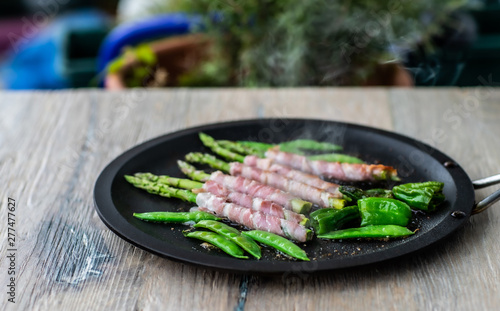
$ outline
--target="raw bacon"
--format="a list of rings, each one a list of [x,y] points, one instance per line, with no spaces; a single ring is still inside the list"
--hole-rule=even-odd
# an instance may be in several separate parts
[[[249,166],[238,162],[232,162],[230,165],[230,174],[236,176],[242,176],[276,188],[288,192],[305,200],[316,204],[322,207],[333,207],[335,202],[337,202],[339,198],[330,193],[304,183],[293,180],[272,172],[262,170],[256,167]]]
[[[334,183],[323,180],[316,175],[311,174],[300,171],[292,168],[292,167],[276,163],[274,163],[271,159],[265,158],[260,158],[256,156],[250,155],[245,157],[244,162],[245,165],[256,167],[260,169],[268,171],[282,175],[290,179],[307,184],[312,186],[324,190],[336,196],[334,197],[342,198],[342,194],[338,191],[339,185]]]
[[[231,221],[236,222],[248,228],[267,231],[301,242],[307,241],[311,235],[311,231],[300,225],[296,222],[290,221],[274,216],[269,215],[232,203],[226,202],[225,198],[216,196],[207,192],[197,194],[196,200],[200,210],[207,211],[219,216],[226,217]]]
[[[307,218],[305,216],[286,209],[282,206],[270,201],[259,198],[254,198],[250,195],[238,192],[233,192],[211,180],[209,180],[203,185],[202,189],[210,193],[219,197],[224,197],[229,202],[258,211],[262,212],[262,213],[278,217],[284,219],[301,223],[307,222]]]
[[[267,200],[282,206],[286,209],[299,213],[308,213],[311,207],[311,204],[291,194],[261,183],[241,176],[232,176],[224,174],[217,170],[216,172],[212,173],[209,179],[226,188],[230,191],[238,192],[247,194],[251,196]]]

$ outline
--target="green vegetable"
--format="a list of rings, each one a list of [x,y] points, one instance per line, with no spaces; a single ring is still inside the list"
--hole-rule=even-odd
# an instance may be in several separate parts
[[[444,185],[442,182],[430,181],[429,182],[415,183],[409,183],[395,186],[392,191],[395,197],[405,202],[410,206],[414,208],[426,211],[434,211],[438,205],[439,205],[443,202],[445,198],[442,192]]]
[[[326,142],[319,142],[314,140],[308,139],[298,139],[287,142],[284,142],[279,144],[281,151],[299,154],[305,155],[302,150],[319,151],[337,151],[342,150],[342,147],[338,145]]]
[[[236,153],[224,148],[217,143],[212,137],[206,134],[200,132],[199,137],[202,142],[205,146],[209,148],[215,153],[228,160],[232,161],[243,162],[245,157],[245,156]]]
[[[293,198],[290,202],[292,209],[293,212],[300,214],[307,214],[311,210],[312,204],[311,202],[305,201],[299,198]]]
[[[200,182],[205,182],[210,179],[211,175],[206,173],[206,172],[200,170],[196,170],[196,168],[186,162],[178,160],[177,162],[179,167],[184,174],[193,180]]]
[[[334,231],[326,234],[318,235],[318,238],[333,239],[339,239],[362,238],[387,238],[406,237],[415,233],[407,228],[402,226],[392,225],[374,225],[376,226],[371,226],[356,228],[352,228]]]
[[[258,230],[254,230],[250,231],[243,231],[242,234],[251,238],[261,243],[272,247],[292,257],[306,261],[309,261],[306,252],[298,246],[285,238],[269,232]]]
[[[230,172],[230,164],[221,160],[217,159],[215,156],[205,153],[205,154],[197,152],[191,152],[193,153],[188,153],[185,157],[185,159],[189,162],[195,163],[206,164],[215,169],[220,170],[227,173]]]
[[[134,176],[125,175],[125,179],[130,183],[136,187],[147,191],[150,193],[170,198],[177,198],[187,202],[196,203],[196,194],[188,190],[180,189],[173,188],[163,184],[159,184],[146,179],[139,178]]]
[[[213,214],[201,211],[183,212],[165,212],[160,212],[133,213],[133,216],[139,219],[147,221],[167,223],[183,223],[191,221],[198,222],[202,220],[221,220]]]
[[[213,232],[205,231],[193,231],[195,232],[184,233],[185,236],[191,238],[195,238],[209,243],[219,248],[228,254],[234,257],[244,259],[248,259],[248,256],[245,256],[243,250],[236,244],[223,236]]]
[[[318,160],[329,162],[333,162],[350,163],[354,164],[358,163],[361,164],[365,163],[365,162],[358,158],[344,154],[334,153],[331,153],[327,154],[321,154],[309,156],[307,156],[308,159],[313,161]]]
[[[211,167],[222,171],[228,173],[230,172],[230,163],[224,162],[209,154],[195,153],[190,153],[186,155],[186,160],[193,162],[210,165]],[[293,207],[293,211],[299,213],[306,213],[310,211],[311,203],[302,200],[298,198],[291,202]],[[335,197],[330,193],[324,192],[323,196],[328,197],[329,206],[337,208],[343,208],[345,205],[345,200]],[[268,184],[272,187],[278,188],[284,191],[288,191],[296,195],[301,195],[293,191],[289,191],[290,189],[286,187],[282,187],[281,185],[276,185],[269,182]],[[312,187],[309,185],[305,185],[305,187]],[[275,174],[274,172],[269,174]]]
[[[133,176],[143,179],[146,179],[150,181],[170,186],[189,190],[203,187],[203,183],[195,181],[188,179],[177,178],[164,175],[157,176],[151,173],[137,173]]]
[[[361,227],[375,225],[393,225],[406,226],[410,220],[411,214],[411,208],[404,202],[393,199],[385,198],[372,197],[358,200],[358,205],[361,216]]]
[[[344,225],[349,222],[360,218],[359,210],[357,206],[348,206],[341,209],[329,208],[320,209],[310,214],[310,218],[314,229],[316,234],[319,235],[332,231],[340,229]]]
[[[393,198],[392,192],[391,190],[376,188],[375,189],[363,190],[353,186],[340,186],[339,191],[345,196],[349,198],[354,202],[358,201],[358,200],[370,197],[374,197]]]
[[[225,237],[238,245],[250,254],[259,260],[261,257],[261,251],[259,246],[250,238],[246,236],[240,234],[238,230],[223,223],[211,220],[203,220],[194,225],[194,227],[199,228],[203,228],[208,229],[217,233]]]
[[[259,152],[254,154],[257,155],[262,158],[266,157],[265,156],[265,152],[270,148],[274,147],[276,145],[266,143],[251,141],[237,141],[237,143],[243,146],[251,148],[258,151]]]
[[[220,146],[224,148],[243,155],[259,155],[261,150],[233,141],[225,140],[217,140],[217,142]]]

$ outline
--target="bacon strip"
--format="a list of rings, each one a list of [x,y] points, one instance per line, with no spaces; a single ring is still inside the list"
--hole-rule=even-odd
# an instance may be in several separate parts
[[[232,176],[224,174],[219,171],[217,171],[211,174],[210,179],[220,185],[225,187],[231,191],[243,193],[255,197],[267,200],[275,203],[284,207],[285,209],[301,213],[310,211],[311,203],[306,202],[301,199],[296,197],[291,194],[261,183],[241,176]],[[295,209],[297,205],[300,205],[300,211]],[[304,209],[304,203],[308,205]]]
[[[316,175],[311,174],[300,171],[292,168],[292,167],[276,163],[274,163],[271,159],[267,158],[260,158],[256,156],[250,155],[245,157],[244,162],[245,165],[256,167],[262,170],[268,171],[282,175],[290,179],[298,181],[323,190],[332,194],[336,197],[342,198],[342,194],[338,191],[339,185],[334,183],[323,180]]]
[[[256,167],[248,166],[238,162],[232,162],[230,165],[230,174],[236,176],[240,176],[260,182],[260,183],[268,185],[290,193],[310,202],[314,203],[322,207],[332,207],[334,202],[338,201],[339,198],[330,193],[309,185],[287,178],[284,176],[271,172],[262,170]]]
[[[223,186],[209,179],[203,186],[202,189],[216,196],[226,198],[226,201],[267,214],[302,224],[308,221],[305,216],[286,209],[282,206],[270,201],[259,198],[255,198],[247,194],[231,191]]]
[[[200,210],[210,212],[218,216],[226,217],[231,221],[236,222],[248,228],[270,232],[302,242],[306,242],[310,236],[310,230],[309,230],[295,222],[282,219],[278,217],[265,214],[259,211],[255,211],[251,209],[232,203],[226,202],[225,198],[216,196],[210,193],[206,192],[198,194],[196,200]]]
[[[392,179],[397,180],[397,171],[393,167],[381,165],[359,164],[319,161],[312,161],[303,156],[295,154],[284,152],[276,148],[271,148],[266,153],[266,157],[277,163],[289,166],[293,168],[304,172],[338,180],[349,181],[372,181],[384,179]]]

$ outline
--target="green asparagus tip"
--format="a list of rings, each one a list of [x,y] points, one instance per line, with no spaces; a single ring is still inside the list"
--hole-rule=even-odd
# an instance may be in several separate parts
[[[185,160],[189,162],[198,163],[202,162],[203,156],[203,154],[199,152],[192,152],[185,155]]]
[[[200,132],[199,135],[199,137],[203,144],[208,147],[212,146],[215,142],[215,140],[210,136],[204,133]]]
[[[138,180],[138,178],[134,176],[128,175],[124,175],[124,177],[128,182],[132,184]]]

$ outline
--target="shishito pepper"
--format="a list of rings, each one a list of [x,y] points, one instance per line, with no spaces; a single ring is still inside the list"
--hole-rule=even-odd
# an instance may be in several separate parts
[[[322,235],[318,235],[318,238],[333,239],[340,239],[363,238],[390,238],[405,237],[414,234],[414,232],[405,227],[401,226],[393,225],[377,225],[375,226],[371,226],[356,228],[350,228],[342,230],[333,231]]]
[[[339,187],[339,192],[341,192],[345,197],[349,198],[353,202],[366,198],[371,197],[376,197],[393,198],[393,194],[392,194],[391,190],[378,188],[366,190],[361,189],[353,186],[344,185]]]
[[[416,209],[427,211],[434,211],[438,205],[442,203],[445,198],[442,192],[444,184],[445,183],[433,181],[417,183],[409,183],[395,186],[392,190],[394,197],[405,202],[410,206]]]
[[[341,209],[331,208],[325,208],[317,210],[310,214],[310,218],[312,221],[312,225],[315,231],[315,233],[319,235],[322,234],[339,229],[347,223],[355,220],[360,218],[359,210],[357,206],[348,206]]]
[[[372,197],[358,200],[358,205],[361,218],[361,227],[375,225],[393,225],[406,226],[411,218],[411,208],[404,202],[394,199],[386,198]]]

